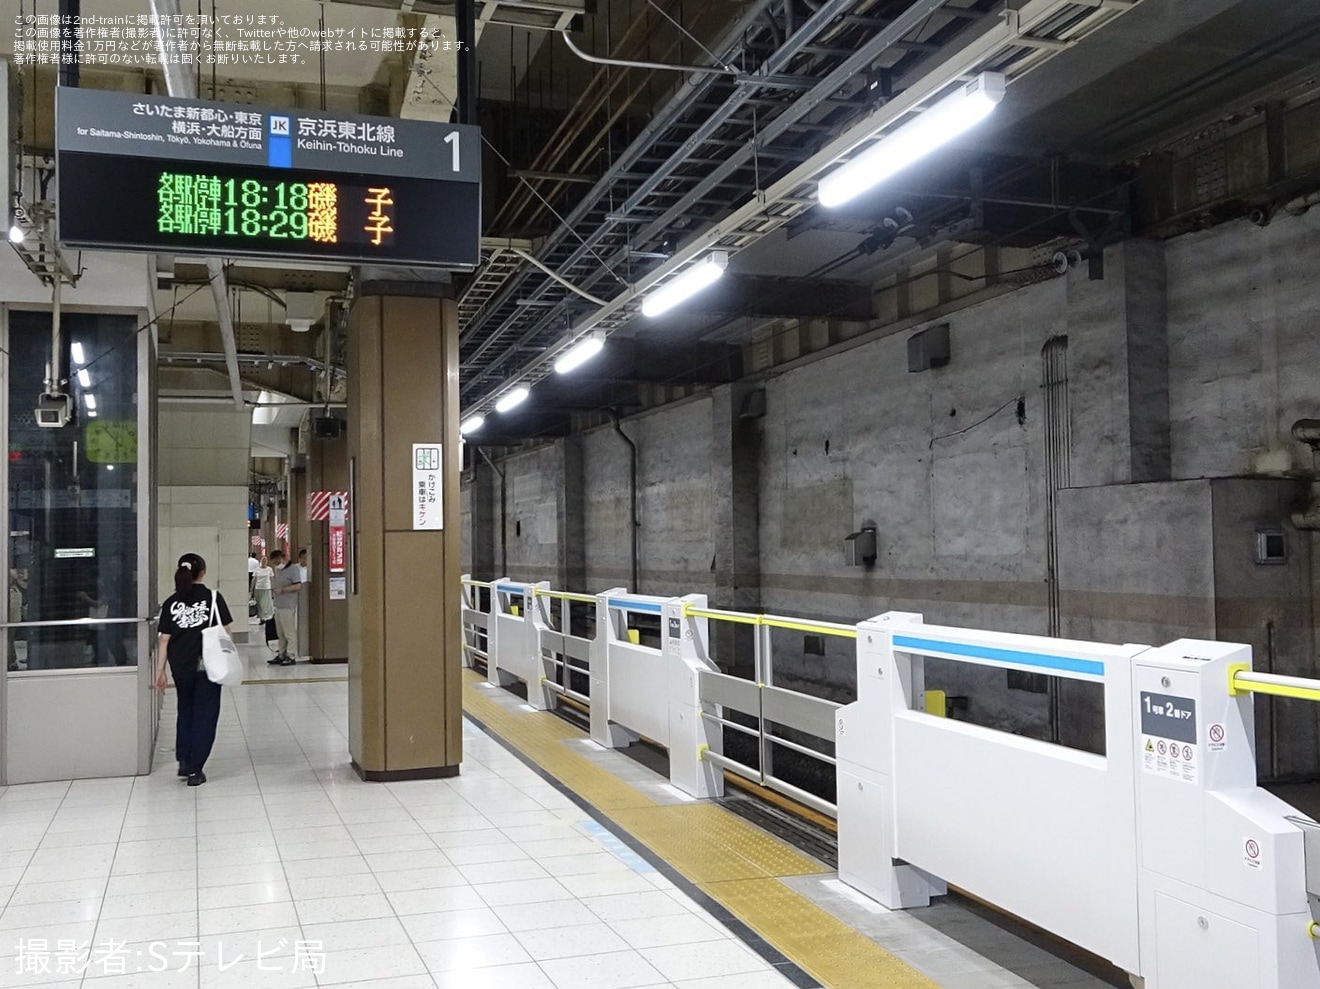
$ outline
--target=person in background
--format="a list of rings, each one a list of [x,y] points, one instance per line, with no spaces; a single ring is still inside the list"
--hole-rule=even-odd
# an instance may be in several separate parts
[[[115,556],[108,556],[97,568],[96,586],[94,592],[78,591],[79,600],[88,610],[88,617],[94,620],[127,617],[130,611],[123,606],[122,560]],[[112,624],[95,626],[90,633],[90,640],[93,647],[93,666],[126,666],[130,664],[125,644],[125,626]]]
[[[268,560],[263,560],[252,575],[252,593],[257,609],[256,618],[263,625],[274,617],[275,613],[273,594],[273,586],[275,574]]]
[[[273,592],[276,624],[279,633],[278,652],[268,665],[295,666],[296,660],[289,652],[291,647],[296,655],[298,647],[298,592],[302,582],[302,571],[299,565],[286,561],[283,551],[275,550],[269,556],[274,569]]]
[[[28,573],[26,568],[16,566],[9,569],[8,578],[8,610],[7,621],[11,623],[19,623],[24,622],[25,600],[28,584]],[[21,633],[20,629],[13,629],[8,637],[8,647],[7,668],[10,672],[18,670],[17,650],[15,644]]]
[[[299,551],[298,556],[298,562],[301,572],[301,583],[308,583],[309,574],[308,563],[308,551],[304,548]]]
[[[219,623],[228,630],[233,620],[223,596],[205,587],[206,562],[198,554],[187,553],[179,558],[175,576],[175,593],[164,602],[160,615],[155,678],[156,689],[163,692],[166,687],[166,667],[167,663],[176,688],[178,707],[176,735],[176,756],[179,762],[178,775],[186,778],[189,787],[205,784],[204,767],[214,744],[221,703],[221,687],[210,680],[202,666],[203,630],[211,624],[214,610]]]
[[[249,589],[250,595],[254,586],[253,581],[254,575],[261,565],[255,552],[249,554],[248,565]]]

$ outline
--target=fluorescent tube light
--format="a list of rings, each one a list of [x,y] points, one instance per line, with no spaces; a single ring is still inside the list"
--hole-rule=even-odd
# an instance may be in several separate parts
[[[13,244],[17,244],[22,243],[25,238],[24,232],[20,226],[15,223],[8,229],[8,239]]]
[[[1003,98],[1005,84],[1003,74],[983,73],[958,92],[940,101],[882,138],[874,145],[821,180],[818,187],[818,199],[823,206],[833,207],[848,201],[886,180],[920,159],[969,130],[988,116]]]
[[[506,394],[497,401],[495,408],[497,412],[502,413],[508,412],[519,405],[526,400],[529,394],[529,389],[525,387],[518,387]]]
[[[84,388],[90,388],[92,385],[91,375],[85,367],[77,372],[77,378],[80,385]]]
[[[76,341],[70,344],[72,360],[79,366],[86,364],[85,354],[81,343]]]
[[[84,395],[85,403],[88,410],[95,410],[97,407],[96,395],[89,393]]]
[[[563,354],[555,363],[554,367],[557,373],[566,374],[576,369],[600,353],[604,345],[604,334],[595,333],[581,340]]]
[[[670,310],[718,281],[727,266],[728,254],[723,251],[713,251],[706,260],[685,270],[645,297],[641,309],[645,316],[654,318]]]
[[[478,430],[484,425],[485,420],[483,416],[479,415],[475,415],[467,419],[460,424],[460,434],[465,435]]]

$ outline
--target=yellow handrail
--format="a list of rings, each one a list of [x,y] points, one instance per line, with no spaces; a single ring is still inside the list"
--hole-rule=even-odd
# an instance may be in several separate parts
[[[585,594],[548,589],[534,588],[533,597],[547,597],[581,603],[595,604],[597,600],[595,596]]]
[[[777,616],[711,609],[701,609],[685,603],[683,612],[683,616],[757,626],[765,626],[790,630],[855,639],[858,635],[855,628],[836,623],[805,621]]]
[[[762,616],[746,613],[709,609],[700,609],[686,604],[683,613],[683,617],[705,618],[711,620],[724,621],[737,624],[760,625]]]
[[[1229,667],[1229,694],[1235,696],[1247,693],[1257,693],[1320,702],[1320,680],[1255,672],[1244,664],[1236,664]]]
[[[470,579],[464,579],[460,582],[465,586],[468,586],[484,588],[489,588],[492,586],[490,582],[485,582],[468,578]]]

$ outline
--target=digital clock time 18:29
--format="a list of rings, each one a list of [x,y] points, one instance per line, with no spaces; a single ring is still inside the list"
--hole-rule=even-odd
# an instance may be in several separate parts
[[[166,233],[221,236],[265,237],[335,243],[338,231],[338,187],[331,182],[266,182],[256,179],[240,179],[172,172],[161,172],[157,188],[158,232]]]

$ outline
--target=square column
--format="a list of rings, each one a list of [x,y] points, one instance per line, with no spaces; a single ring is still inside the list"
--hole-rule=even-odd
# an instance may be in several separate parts
[[[458,345],[457,307],[447,286],[367,282],[351,311],[348,356],[348,442],[350,483],[348,614],[349,740],[354,768],[365,780],[386,781],[457,775],[461,758],[460,518],[459,514]],[[417,512],[415,445],[439,446],[438,469],[422,464],[435,501]]]

